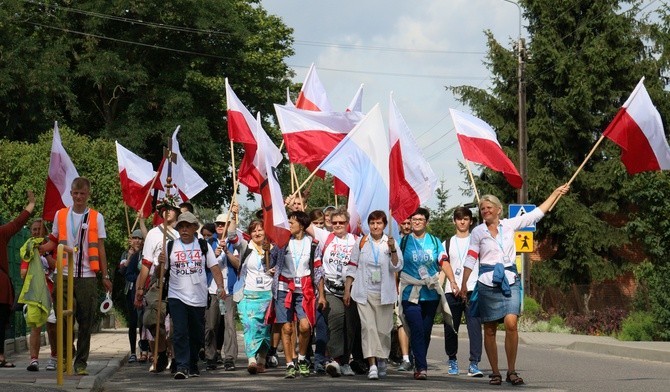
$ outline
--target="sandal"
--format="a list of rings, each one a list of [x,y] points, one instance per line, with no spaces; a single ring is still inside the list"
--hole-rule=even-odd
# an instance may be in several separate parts
[[[4,359],[0,361],[0,368],[14,368],[16,367],[15,364],[14,364],[10,362],[5,359]]]
[[[141,363],[143,363],[147,362],[148,359],[147,352],[141,352],[141,354],[138,361]]]
[[[490,375],[489,374],[490,381],[489,379],[489,384],[492,385],[501,385],[502,383],[502,378],[501,374],[497,373],[495,373]]]
[[[519,377],[517,372],[515,371],[507,372],[507,373],[506,381],[514,386],[524,384],[524,380],[520,377]]]

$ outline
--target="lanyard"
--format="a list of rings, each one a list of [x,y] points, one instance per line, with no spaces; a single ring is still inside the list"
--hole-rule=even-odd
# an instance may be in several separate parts
[[[187,264],[189,269],[193,271],[196,269],[195,263],[192,258],[193,253],[195,249],[195,240],[193,241],[191,246],[190,253],[188,252],[187,251],[185,247],[183,242],[180,240],[181,247],[187,259]],[[170,256],[169,254],[168,257]]]
[[[470,243],[470,236],[468,236],[467,239],[467,244],[463,252],[461,252],[459,244],[459,237],[455,237],[455,240],[457,251],[458,256],[460,260],[460,267],[462,267],[468,251]]]
[[[379,248],[375,246],[375,244],[374,239],[370,238],[370,241],[367,241],[370,243],[375,266],[378,266],[379,264]],[[381,243],[381,238],[380,241]]]
[[[78,249],[81,245],[78,243],[79,239],[79,235],[82,229],[84,217],[89,211],[87,207],[81,215],[81,218],[77,227],[75,227],[74,220],[74,213],[71,207],[68,214],[69,215],[70,227],[72,231],[72,235],[75,245]]]
[[[256,251],[257,263],[257,267],[258,271],[262,272],[264,270],[263,267],[263,260],[264,252],[255,242],[251,241],[250,243],[251,243]]]
[[[425,245],[425,242],[427,233],[425,233],[423,239],[421,239],[421,243],[413,234],[410,234],[413,241],[413,245],[416,253],[417,253],[417,255],[422,252],[426,254],[425,248],[424,250]]]
[[[302,257],[305,245],[305,239],[304,236],[302,240],[298,240],[292,239],[289,244],[292,257],[294,262],[295,268],[295,276],[298,276],[298,268],[301,258]],[[290,246],[291,244],[295,245],[296,240],[301,242],[301,249],[299,255],[296,251],[296,247],[294,246]]]

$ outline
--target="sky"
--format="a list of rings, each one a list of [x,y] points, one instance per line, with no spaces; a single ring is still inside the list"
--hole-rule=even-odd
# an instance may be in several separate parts
[[[490,74],[484,65],[486,50],[485,30],[491,30],[496,39],[509,47],[519,36],[519,11],[517,6],[504,0],[446,0],[414,1],[351,0],[328,1],[304,0],[261,0],[262,6],[272,14],[279,16],[286,25],[294,29],[294,55],[285,61],[296,72],[294,82],[302,82],[311,63],[315,63],[319,77],[324,85],[334,110],[345,110],[361,83],[364,83],[363,112],[368,112],[377,102],[381,106],[387,126],[389,95],[392,91],[396,103],[433,170],[449,191],[448,207],[470,202],[473,196],[463,196],[461,188],[469,187],[459,169],[458,162],[463,160],[449,112],[449,107],[470,113],[471,109],[459,103],[445,87],[464,85],[486,88],[490,82]],[[438,205],[434,196],[427,204],[431,207]]]

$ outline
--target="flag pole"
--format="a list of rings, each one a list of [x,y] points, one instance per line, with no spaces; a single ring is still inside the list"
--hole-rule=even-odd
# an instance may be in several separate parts
[[[130,229],[129,217],[128,208],[127,204],[124,203],[124,205],[125,215],[128,232],[128,236],[130,237],[132,232]]]
[[[291,188],[291,192],[294,192],[298,181],[297,180],[297,176],[295,173],[294,163],[293,165],[292,161],[289,165],[290,169]]]
[[[466,166],[475,194],[477,201],[478,205],[480,201],[480,198],[475,182],[469,163],[469,162],[466,158],[465,160]]]
[[[298,186],[297,190],[292,193],[288,199],[290,198],[294,198],[297,194],[316,174],[320,169],[320,165],[310,173],[310,175]]]
[[[333,186],[334,204],[336,209],[338,209],[338,196],[335,189],[335,177],[333,177]]]
[[[234,187],[233,197],[233,201],[235,200],[236,192],[238,184],[238,182],[236,178],[236,167],[235,163],[234,146],[233,140],[230,140],[231,161],[232,167],[232,175]],[[236,224],[240,223],[239,222],[239,215],[236,215]],[[232,207],[232,203],[231,201],[231,205]]]
[[[604,134],[602,134],[582,163],[570,179],[567,184],[569,187],[574,180],[580,171],[582,170],[586,163],[590,158],[592,156],[596,149],[603,140],[605,138]],[[553,208],[561,197],[563,195],[561,194],[560,193],[549,208],[548,211],[552,211]]]
[[[162,307],[163,282],[164,272],[164,266],[168,261],[169,255],[165,254],[167,246],[167,235],[168,231],[167,214],[163,222],[163,228],[162,251],[165,258],[164,262],[158,264],[159,274],[159,280],[157,308],[158,309],[156,317],[155,344],[153,362],[154,369],[157,369],[157,363],[159,351],[160,319]],[[166,195],[165,197],[169,202],[170,195],[170,190],[172,186],[172,162],[173,158],[172,147],[172,140],[171,137],[168,141],[167,156],[167,172],[165,190]]]
[[[139,213],[131,229],[131,233],[135,228],[136,226],[139,222],[139,220],[142,216],[143,210],[152,192],[152,191],[157,179],[160,178],[161,171],[158,171],[152,180],[151,184],[148,190],[144,200],[140,208]]]

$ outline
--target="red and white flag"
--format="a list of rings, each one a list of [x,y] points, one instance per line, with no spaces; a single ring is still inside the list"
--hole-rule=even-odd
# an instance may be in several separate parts
[[[73,202],[71,194],[71,185],[73,180],[79,176],[75,167],[63,146],[61,139],[57,122],[54,125],[53,137],[45,195],[44,206],[42,215],[42,219],[46,221],[53,221],[56,212],[62,208],[71,206]]]
[[[248,188],[252,193],[260,193],[260,182],[257,181],[258,176],[253,161],[256,154],[257,143],[253,133],[254,132],[256,119],[252,115],[239,99],[230,86],[226,78],[226,89],[228,113],[228,130],[230,140],[244,144],[245,152],[238,170],[238,180]]]
[[[291,162],[307,165],[313,165],[312,171],[362,119],[364,115],[358,112],[320,112],[304,110],[298,108],[275,104],[276,114],[290,160]]]
[[[450,109],[451,116],[457,133],[457,136],[464,158],[470,161],[481,164],[491,169],[502,173],[509,183],[515,188],[521,188],[523,181],[514,165],[504,152],[497,140],[496,134],[490,125],[478,118],[454,109]]]
[[[138,156],[115,141],[122,196],[125,204],[138,211],[142,210],[142,216],[146,218],[151,214],[152,209],[150,195],[152,183],[156,174],[151,163]]]
[[[648,93],[644,86],[644,78],[642,78],[628,99],[623,105],[603,134],[606,137],[618,144],[622,149],[621,158],[629,175],[645,171],[670,170],[670,149],[665,134],[660,114],[654,106]]]
[[[297,108],[314,111],[332,112],[332,107],[327,97],[326,91],[317,74],[315,65],[312,63],[303,83],[302,87],[295,105]]]
[[[254,158],[253,163],[259,176],[258,180],[260,184],[261,203],[263,214],[264,230],[268,238],[278,246],[283,247],[287,245],[291,235],[289,228],[288,220],[283,198],[277,176],[277,167],[283,158],[281,152],[274,144],[262,127],[259,113],[255,123],[255,130],[254,135],[257,142],[257,152]]]
[[[363,90],[364,84],[361,84],[355,95],[349,105],[347,106],[346,111],[362,112],[362,106]]]
[[[177,192],[182,202],[190,200],[207,187],[207,184],[191,166],[186,161],[180,151],[179,143],[177,139],[177,135],[180,129],[178,125],[172,136],[172,152],[176,159],[172,164],[172,183],[173,187]],[[159,166],[160,180],[153,188],[164,190],[164,186],[167,182],[167,172],[168,166],[164,158]]]
[[[391,92],[389,108],[389,130],[391,149],[389,161],[390,171],[390,182],[391,186],[390,205],[393,216],[397,222],[401,222],[410,216],[420,205],[425,204],[434,193],[437,188],[437,177],[423,155],[410,130],[398,109]]]

